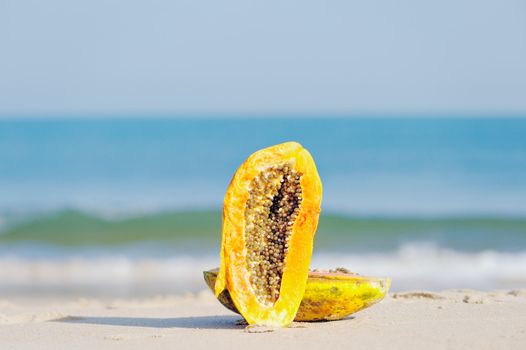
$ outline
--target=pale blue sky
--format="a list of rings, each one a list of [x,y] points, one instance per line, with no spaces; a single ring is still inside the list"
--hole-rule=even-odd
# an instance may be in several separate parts
[[[134,113],[275,114],[444,113],[505,113],[526,114],[526,2],[522,0],[468,1],[351,1],[345,0],[319,1],[249,1],[243,0],[205,1],[120,1],[102,0],[80,1],[56,0],[41,1],[3,0],[0,4],[0,115],[91,114]]]

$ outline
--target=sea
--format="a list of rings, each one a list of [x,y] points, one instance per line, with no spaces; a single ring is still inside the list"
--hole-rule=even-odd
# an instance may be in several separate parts
[[[484,117],[424,117],[277,117],[175,116],[139,116],[2,118],[0,122],[0,295],[141,296],[198,292],[206,288],[201,272],[218,266],[222,201],[229,182],[237,167],[254,151],[280,142],[297,141],[310,151],[316,162],[323,185],[323,204],[311,267],[325,269],[344,267],[363,275],[392,277],[392,291],[408,290],[479,289],[486,290],[526,288],[526,118]]]

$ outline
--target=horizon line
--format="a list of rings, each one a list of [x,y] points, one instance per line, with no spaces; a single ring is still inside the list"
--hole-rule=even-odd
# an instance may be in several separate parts
[[[78,113],[74,112],[70,113],[62,112],[64,113],[26,113],[0,114],[0,121],[33,120],[77,120],[132,119],[144,119],[187,120],[191,119],[208,120],[242,119],[246,120],[275,119],[526,119],[526,112],[517,113],[503,112],[438,112],[434,113],[428,112],[396,112],[390,113],[370,112],[348,113],[337,113],[309,112],[301,113],[297,112],[291,113],[271,113],[249,112],[245,113],[237,112],[228,113],[224,112],[217,113],[177,112],[110,112]]]

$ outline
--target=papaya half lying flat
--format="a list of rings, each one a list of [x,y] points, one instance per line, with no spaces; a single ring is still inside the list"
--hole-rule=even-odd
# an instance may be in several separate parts
[[[220,266],[214,288],[215,295],[219,296],[227,289],[236,308],[249,324],[255,324],[277,326],[286,326],[294,320],[303,297],[308,276],[314,236],[318,222],[322,193],[322,185],[314,162],[309,152],[296,142],[287,142],[255,152],[238,168],[225,195],[223,213],[222,241]]]
[[[312,321],[335,320],[341,319],[370,306],[383,299],[390,286],[390,279],[386,278],[382,278],[359,276],[351,274],[336,272],[310,272],[308,276],[305,292],[298,311],[295,317],[294,321]],[[234,312],[239,313],[230,295],[229,291],[226,289],[219,294],[218,299],[225,307]],[[219,269],[208,270],[203,272],[206,283],[213,291]]]

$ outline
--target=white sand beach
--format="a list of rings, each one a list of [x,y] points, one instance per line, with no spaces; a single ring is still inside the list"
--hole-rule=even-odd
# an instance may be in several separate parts
[[[13,298],[0,300],[0,348],[4,350],[57,349],[212,349],[261,349],[265,348],[302,349],[341,348],[364,349],[520,349],[526,344],[526,290],[479,292],[470,290],[435,292],[407,292],[391,294],[380,303],[341,321],[310,323],[295,323],[288,329],[274,329],[263,327],[246,327],[240,317],[223,308],[213,297],[209,291],[183,296],[163,296],[141,299],[79,299]]]

